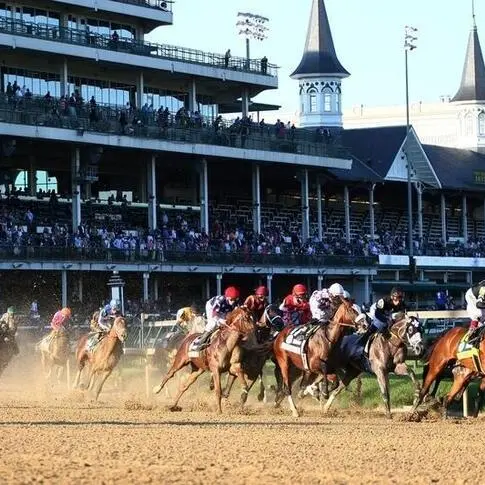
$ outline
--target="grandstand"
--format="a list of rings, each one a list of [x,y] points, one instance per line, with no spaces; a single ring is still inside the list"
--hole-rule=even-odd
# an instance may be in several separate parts
[[[485,222],[482,167],[485,155],[465,150],[423,145],[413,130],[406,143],[406,127],[341,130],[341,80],[349,73],[331,74],[332,96],[323,91],[322,106],[331,106],[330,123],[315,127],[307,115],[305,129],[279,123],[270,126],[257,122],[255,111],[273,110],[276,106],[249,102],[257,93],[278,88],[277,65],[188,48],[146,42],[145,34],[173,23],[172,1],[98,0],[96,9],[80,1],[26,0],[14,6],[0,2],[0,42],[3,46],[0,82],[0,194],[0,303],[5,306],[14,300],[26,313],[33,297],[44,303],[40,311],[48,312],[65,303],[87,314],[108,297],[107,281],[114,270],[124,278],[126,306],[131,312],[174,311],[178,305],[204,300],[227,284],[238,284],[246,293],[260,283],[268,284],[273,301],[282,297],[293,284],[302,281],[313,289],[338,279],[362,302],[370,302],[374,292],[387,291],[388,285],[409,280],[406,241],[406,160],[414,166],[415,208],[416,282],[411,288],[415,301],[428,305],[436,288],[449,290],[458,302],[467,283],[482,274],[480,257],[485,247]],[[314,101],[310,91],[303,105],[312,108]],[[312,15],[326,15],[320,6]],[[305,52],[299,70],[305,68]]]

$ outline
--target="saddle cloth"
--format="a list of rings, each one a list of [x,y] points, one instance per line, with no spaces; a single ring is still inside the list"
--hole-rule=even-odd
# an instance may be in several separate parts
[[[95,352],[99,344],[105,336],[105,334],[100,332],[93,332],[89,334],[89,335],[86,342],[86,348],[85,346],[86,351],[91,352]]]
[[[372,371],[369,359],[369,352],[372,342],[375,338],[377,334],[373,334],[368,337],[366,341],[362,335],[356,333],[344,336],[339,343],[339,352],[344,361],[353,361],[366,372],[372,373]]]
[[[202,335],[197,336],[189,345],[188,354],[188,358],[197,358],[201,356],[202,351],[206,349],[210,344],[218,333],[219,333],[219,329],[216,329],[212,334],[209,339],[202,343]]]
[[[308,341],[320,327],[320,324],[307,324],[305,325],[297,326],[290,331],[285,338],[281,346],[286,351],[298,354],[301,357],[303,364],[305,370],[309,370],[308,355],[307,356]]]
[[[481,363],[479,346],[485,332],[485,326],[479,329],[470,342],[469,337],[468,331],[462,338],[458,344],[457,351],[457,359],[461,361],[467,359],[471,359],[476,371],[485,376],[485,368],[484,370]]]

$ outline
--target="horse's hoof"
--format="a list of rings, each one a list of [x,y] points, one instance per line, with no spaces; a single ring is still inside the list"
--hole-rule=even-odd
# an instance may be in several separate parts
[[[168,409],[172,412],[178,412],[182,411],[182,408],[179,406],[174,405],[176,406],[172,406]]]
[[[156,386],[155,385],[152,389],[153,394],[157,394],[162,390],[162,386],[160,385]]]
[[[293,411],[295,412],[292,412],[293,417],[295,418],[299,418],[300,416],[300,415],[297,411]]]
[[[264,393],[259,394],[257,395],[257,399],[259,402],[263,402],[264,400]]]

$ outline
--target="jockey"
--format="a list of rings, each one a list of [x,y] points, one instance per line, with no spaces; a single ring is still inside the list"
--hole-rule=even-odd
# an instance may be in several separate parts
[[[65,326],[68,322],[71,317],[71,309],[65,307],[55,313],[51,322],[51,327],[53,331],[61,331],[65,330]]]
[[[465,295],[465,300],[467,304],[466,310],[471,320],[467,335],[463,338],[469,341],[471,340],[477,328],[479,328],[483,326],[485,318],[485,280],[480,281],[480,282],[468,289]]]
[[[387,329],[392,320],[395,313],[401,313],[406,311],[406,306],[404,300],[404,293],[402,289],[398,287],[393,287],[389,296],[380,299],[372,305],[369,312],[372,319],[372,323],[369,328],[368,334],[373,333],[376,331],[381,333]]]
[[[296,284],[293,288],[291,294],[285,297],[279,308],[283,313],[283,319],[286,325],[303,325],[309,322],[312,317],[308,301],[307,288],[302,284]]]
[[[346,292],[350,299],[350,296],[339,283],[333,283],[328,289],[326,288],[314,291],[311,296],[309,301],[312,317],[322,322],[328,322],[333,316],[336,309],[336,306],[345,295]]]
[[[99,312],[98,323],[98,331],[105,333],[110,331],[112,325],[115,318],[121,315],[121,301],[114,299],[112,299],[109,304],[105,305],[105,307]]]
[[[199,340],[200,345],[206,343],[212,334],[221,324],[225,323],[226,315],[237,307],[240,294],[239,290],[235,286],[230,286],[225,289],[224,295],[215,296],[208,300],[206,304],[206,310],[207,322],[204,331]]]
[[[15,340],[15,336],[17,329],[17,322],[15,316],[15,311],[14,307],[8,307],[7,312],[3,314],[0,318],[0,333],[2,337],[6,341],[11,341],[13,349],[15,354],[19,354],[19,349],[17,344]]]
[[[268,303],[268,296],[269,292],[267,286],[260,286],[255,289],[254,294],[248,296],[243,304],[247,307],[252,311],[256,322],[260,322],[263,316],[264,311]]]

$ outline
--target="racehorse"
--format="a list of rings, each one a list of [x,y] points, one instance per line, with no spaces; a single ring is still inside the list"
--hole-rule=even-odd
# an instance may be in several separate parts
[[[0,335],[0,375],[2,374],[8,365],[13,356],[18,353],[16,343],[10,338],[4,335]]]
[[[240,398],[241,406],[247,402],[248,393],[259,378],[260,387],[257,397],[259,402],[265,399],[266,391],[263,378],[263,372],[266,361],[272,356],[274,361],[273,348],[273,341],[275,337],[275,333],[281,331],[284,325],[281,312],[276,305],[267,305],[259,322],[257,323],[254,334],[242,346],[242,356],[241,365],[248,385],[248,389],[243,391]],[[234,374],[229,374],[223,396],[228,399],[232,387],[236,378]],[[275,376],[277,380],[281,380],[279,370],[276,364],[275,371]]]
[[[60,330],[53,330],[39,342],[38,347],[41,354],[41,362],[46,382],[51,378],[54,368],[57,368],[56,376],[57,378],[57,382],[60,383],[62,373],[67,364],[69,356],[69,337],[67,332],[64,328]]]
[[[329,363],[338,371],[343,371],[340,384],[331,394],[324,407],[324,412],[328,411],[336,397],[346,388],[351,381],[363,372],[370,371],[376,375],[386,410],[387,417],[391,418],[390,405],[389,380],[389,373],[393,372],[398,375],[408,375],[414,383],[416,400],[419,392],[419,383],[416,378],[414,371],[407,366],[405,362],[407,355],[407,344],[411,345],[414,351],[418,356],[422,351],[422,340],[419,320],[414,317],[409,317],[404,314],[397,314],[395,322],[391,325],[388,336],[380,333],[376,334],[370,344],[368,360],[371,368],[367,367],[364,360],[349,359],[346,349],[348,341],[359,337],[354,335],[344,337],[341,342],[333,351]]]
[[[428,351],[427,356],[427,361],[423,375],[423,385],[417,400],[414,405],[412,411],[415,411],[429,391],[432,384],[437,381],[438,385],[442,373],[448,365],[455,365],[455,367],[460,367],[461,372],[453,372],[453,383],[449,392],[445,397],[443,403],[443,416],[446,418],[448,414],[448,408],[453,399],[461,395],[471,380],[478,377],[482,378],[479,388],[479,392],[475,403],[474,416],[476,417],[484,401],[485,387],[485,380],[483,371],[477,370],[472,357],[458,360],[457,355],[458,346],[467,331],[464,327],[454,327],[446,332],[434,342]],[[479,345],[479,351],[478,364],[481,369],[485,370],[485,339],[482,338]]]
[[[221,373],[229,372],[238,376],[244,389],[248,388],[241,365],[239,345],[254,329],[254,320],[251,312],[245,305],[235,309],[227,315],[226,322],[213,337],[209,346],[201,352],[199,357],[189,357],[189,346],[197,338],[199,334],[188,335],[184,340],[177,353],[173,364],[159,385],[153,388],[153,393],[159,393],[170,379],[181,369],[190,364],[191,372],[185,383],[181,384],[174,402],[170,409],[174,411],[180,411],[178,404],[181,397],[185,392],[197,379],[203,373],[208,370],[212,372],[217,403],[217,411],[222,414],[221,399]]]
[[[288,333],[295,327],[289,326],[281,331],[274,342],[273,349],[276,359],[280,369],[283,383],[283,390],[276,399],[275,406],[279,406],[284,396],[287,395],[292,415],[298,418],[299,414],[292,397],[292,389],[293,377],[290,373],[291,368],[291,364],[301,370],[308,374],[316,374],[317,377],[313,383],[314,386],[323,381],[323,393],[324,397],[328,397],[328,386],[327,375],[328,371],[327,362],[332,347],[337,344],[347,327],[356,328],[355,321],[358,314],[351,301],[342,300],[332,319],[325,325],[321,325],[315,333],[309,338],[307,349],[308,369],[305,368],[302,358],[299,354],[287,351],[281,347]],[[316,319],[315,323],[319,323]]]
[[[89,334],[82,336],[78,341],[76,353],[76,361],[78,366],[78,370],[73,387],[77,388],[80,382],[81,374],[87,362],[90,364],[89,372],[88,387],[88,391],[94,391],[95,399],[97,400],[105,381],[110,375],[117,364],[123,352],[123,343],[127,337],[126,321],[123,317],[119,316],[114,319],[112,327],[109,331],[92,350],[87,350],[87,342]]]

